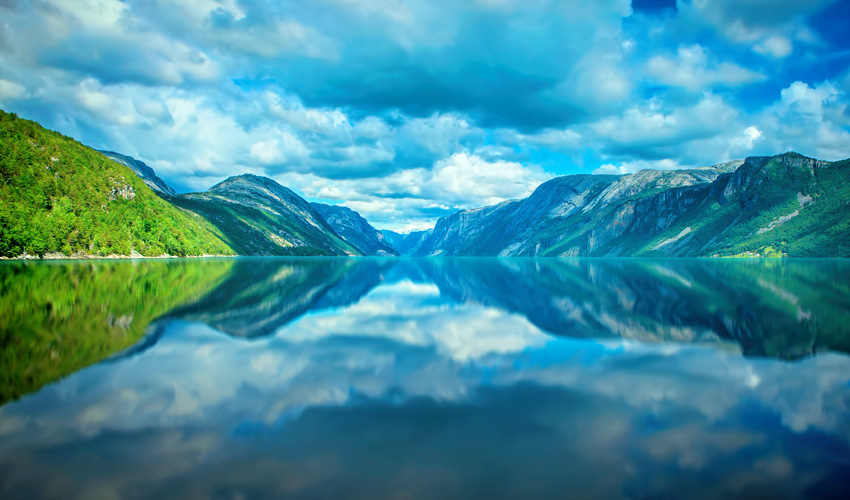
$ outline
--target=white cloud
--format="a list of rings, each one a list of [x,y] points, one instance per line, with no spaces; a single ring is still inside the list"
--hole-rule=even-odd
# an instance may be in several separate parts
[[[677,5],[686,29],[692,26],[710,26],[732,41],[748,45],[757,53],[774,58],[785,58],[793,52],[793,40],[802,43],[809,44],[817,41],[812,31],[806,24],[805,18],[838,0],[810,0],[803,2],[792,0],[678,0]]]
[[[646,105],[633,107],[625,111],[622,117],[606,118],[591,125],[591,130],[613,144],[632,147],[646,147],[684,144],[694,139],[711,137],[725,130],[738,116],[738,111],[725,102],[719,95],[707,93],[693,106],[675,108],[666,112],[662,108],[662,102],[658,100],[650,100]]]
[[[682,87],[692,90],[710,89],[716,86],[736,86],[766,79],[763,75],[732,63],[723,62],[716,64],[709,64],[709,55],[705,48],[700,45],[696,44],[689,46],[679,46],[676,59],[665,56],[656,56],[650,59],[646,66],[647,75],[662,84]]]
[[[745,129],[742,135],[732,140],[732,148],[746,150],[752,150],[756,141],[762,137],[763,133],[756,126],[750,126]]]
[[[24,86],[16,82],[0,78],[0,101],[18,99],[26,96],[27,92]]]
[[[262,163],[267,165],[303,159],[309,155],[309,151],[305,145],[294,135],[286,131],[282,131],[274,138],[257,142],[250,147],[250,153]]]
[[[850,104],[847,94],[829,80],[812,86],[798,80],[781,91],[780,98],[771,106],[759,114],[760,128],[763,133],[760,143],[766,150],[781,151],[792,150],[826,160],[836,160],[850,158],[850,115],[848,111]]]
[[[465,208],[484,205],[493,205],[509,199],[528,197],[537,186],[551,177],[538,167],[524,165],[514,162],[500,161],[488,162],[475,155],[458,153],[436,163],[432,171],[425,174],[428,178],[424,186],[438,193],[448,194],[441,200],[463,204]]]
[[[753,48],[756,52],[764,55],[768,55],[774,58],[784,58],[791,54],[793,46],[790,40],[783,36],[774,35],[767,38],[753,46]]]

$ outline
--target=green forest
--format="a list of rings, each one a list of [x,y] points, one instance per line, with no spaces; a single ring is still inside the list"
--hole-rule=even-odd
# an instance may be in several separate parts
[[[135,173],[98,152],[62,134],[45,129],[36,123],[0,110],[0,256],[13,257],[25,254],[40,256],[53,252],[71,256],[91,256],[126,255],[157,256],[234,255],[234,251],[226,244],[219,230],[197,215],[174,206],[157,196]]]

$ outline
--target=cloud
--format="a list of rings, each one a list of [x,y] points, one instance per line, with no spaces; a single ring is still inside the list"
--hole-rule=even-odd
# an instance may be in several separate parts
[[[771,36],[753,46],[753,50],[758,53],[776,58],[783,58],[787,56],[792,52],[793,48],[791,41],[783,36]]]
[[[806,18],[828,7],[838,0],[816,0],[801,2],[794,0],[677,0],[677,7],[685,24],[692,26],[708,26],[735,42],[748,45],[757,53],[774,58],[785,58],[793,52],[793,41],[804,44],[810,44],[818,41],[806,23]]]
[[[582,492],[594,498],[667,495],[683,475],[690,479],[676,495],[688,499],[694,490],[713,498],[774,491],[773,487],[794,495],[836,474],[827,452],[848,446],[846,399],[850,358],[826,353],[793,363],[766,358],[750,359],[714,346],[589,340],[546,335],[523,316],[477,300],[463,282],[455,283],[461,298],[453,299],[440,279],[458,279],[457,272],[430,273],[425,261],[379,272],[388,279],[349,307],[314,311],[263,339],[235,339],[204,325],[182,320],[164,326],[164,334],[148,352],[87,368],[3,408],[0,414],[0,432],[5,432],[0,460],[13,497],[43,497],[60,490],[69,497],[124,497],[138,491],[160,498],[185,498],[198,491],[286,491],[288,497],[309,498],[321,491],[425,492],[423,498],[449,491],[470,498],[491,490],[493,471],[504,471],[524,494],[547,498],[564,492],[564,463],[578,464],[567,472],[570,485],[601,485]],[[584,279],[605,280],[605,273],[592,272]],[[111,457],[93,466],[91,457]],[[546,278],[570,277],[551,272]],[[558,490],[540,490],[551,483]]]
[[[824,81],[812,86],[798,80],[781,91],[780,98],[760,114],[760,128],[763,132],[760,141],[765,149],[792,150],[826,160],[838,160],[850,157],[850,100],[847,93],[830,81]]]
[[[718,95],[705,93],[696,104],[685,107],[677,107],[665,112],[661,100],[650,100],[646,105],[633,107],[625,111],[621,117],[603,119],[591,125],[590,129],[607,142],[604,147],[614,153],[641,150],[646,157],[651,157],[653,153],[662,154],[665,149],[681,147],[694,140],[712,137],[728,129],[729,124],[737,119],[739,112]]]
[[[26,95],[26,88],[22,85],[16,82],[4,79],[0,79],[0,101],[17,99]]]
[[[717,86],[736,86],[765,80],[766,76],[737,65],[723,62],[709,66],[708,52],[701,46],[697,44],[690,46],[679,46],[676,59],[661,55],[651,58],[647,64],[646,70],[648,75],[656,81],[662,84],[672,86],[679,86],[694,91],[698,90],[711,89]]]
[[[517,199],[529,196],[537,186],[553,176],[539,167],[501,160],[487,160],[475,154],[467,153],[455,153],[449,157],[438,161],[432,166],[401,171],[384,177],[352,180],[325,180],[312,175],[295,175],[285,174],[276,178],[282,183],[293,186],[310,197],[338,201],[362,214],[377,227],[394,229],[403,228],[423,228],[432,226],[437,217],[443,216],[462,208],[496,204],[509,199]]]
[[[523,195],[530,186],[553,175],[595,171],[629,171],[644,166],[666,168],[707,165],[750,154],[775,154],[789,147],[834,159],[846,153],[846,67],[840,55],[850,47],[826,22],[837,5],[827,1],[802,2],[754,0],[679,1],[675,8],[633,10],[630,1],[571,2],[492,0],[271,2],[266,0],[85,0],[0,3],[0,100],[4,108],[70,135],[93,147],[115,150],[144,160],[179,191],[202,190],[227,177],[247,172],[271,176],[305,194],[357,206],[378,222],[396,227],[421,227],[452,211]],[[506,175],[505,181],[479,174],[479,167]]]

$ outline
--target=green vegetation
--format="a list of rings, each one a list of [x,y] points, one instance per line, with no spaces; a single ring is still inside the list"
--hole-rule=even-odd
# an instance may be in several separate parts
[[[214,225],[224,241],[240,255],[291,256],[326,256],[337,255],[325,248],[330,239],[326,236],[317,237],[305,231],[290,219],[283,216],[276,216],[266,211],[256,208],[220,200],[214,197],[207,198],[196,195],[178,196],[170,199],[174,204],[199,215]],[[292,245],[280,234],[296,236],[300,241],[305,241],[305,245]],[[339,245],[356,254],[357,250],[337,238]]]
[[[132,346],[142,338],[151,321],[184,304],[197,301],[228,277],[234,261],[228,259],[184,261],[171,260],[106,262],[102,261],[73,261],[57,263],[0,262],[0,366],[0,404],[19,397]]]
[[[667,189],[647,189],[611,204],[601,204],[591,211],[579,213],[562,220],[556,220],[534,236],[528,247],[540,244],[540,255],[553,256],[568,254],[599,256],[610,255],[660,257],[666,256],[767,257],[850,257],[850,181],[850,160],[812,166],[815,162],[792,152],[767,159],[756,159],[733,173],[724,174],[711,184]],[[724,187],[739,182],[727,200],[723,197]],[[667,219],[675,222],[660,232],[657,222]]]
[[[761,168],[752,174],[747,187],[736,193],[731,201],[722,205],[718,199],[710,199],[691,210],[674,225],[634,253],[638,255],[664,255],[650,250],[658,242],[680,233],[686,227],[691,227],[692,233],[678,248],[678,255],[790,257],[850,257],[850,207],[847,202],[850,198],[850,161],[845,160],[811,170],[798,166],[789,166],[790,162],[802,159],[799,155],[789,154],[772,158]]]
[[[144,256],[229,255],[235,254],[219,231],[200,217],[183,211],[157,196],[148,186],[129,169],[72,139],[0,110],[0,256],[13,257],[25,254],[40,255],[56,251],[65,255],[92,255],[96,256],[140,254]]]
[[[300,196],[269,178],[247,174],[232,177],[210,188],[207,192],[186,194],[168,199],[186,210],[200,215],[217,227],[227,243],[241,255],[276,256],[321,256],[362,255],[361,251],[341,238],[318,212]]]

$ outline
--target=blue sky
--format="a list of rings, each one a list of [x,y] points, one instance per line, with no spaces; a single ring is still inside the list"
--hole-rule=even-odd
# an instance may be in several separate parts
[[[96,147],[142,158],[178,191],[201,191],[226,177],[247,172],[269,176],[312,200],[347,204],[381,228],[406,229],[429,227],[438,217],[458,210],[525,196],[552,176],[579,173],[624,173],[646,168],[668,169],[711,165],[732,159],[791,150],[830,161],[850,157],[850,30],[850,2],[830,0],[599,0],[324,0],[302,1],[238,0],[0,0],[0,106]]]

